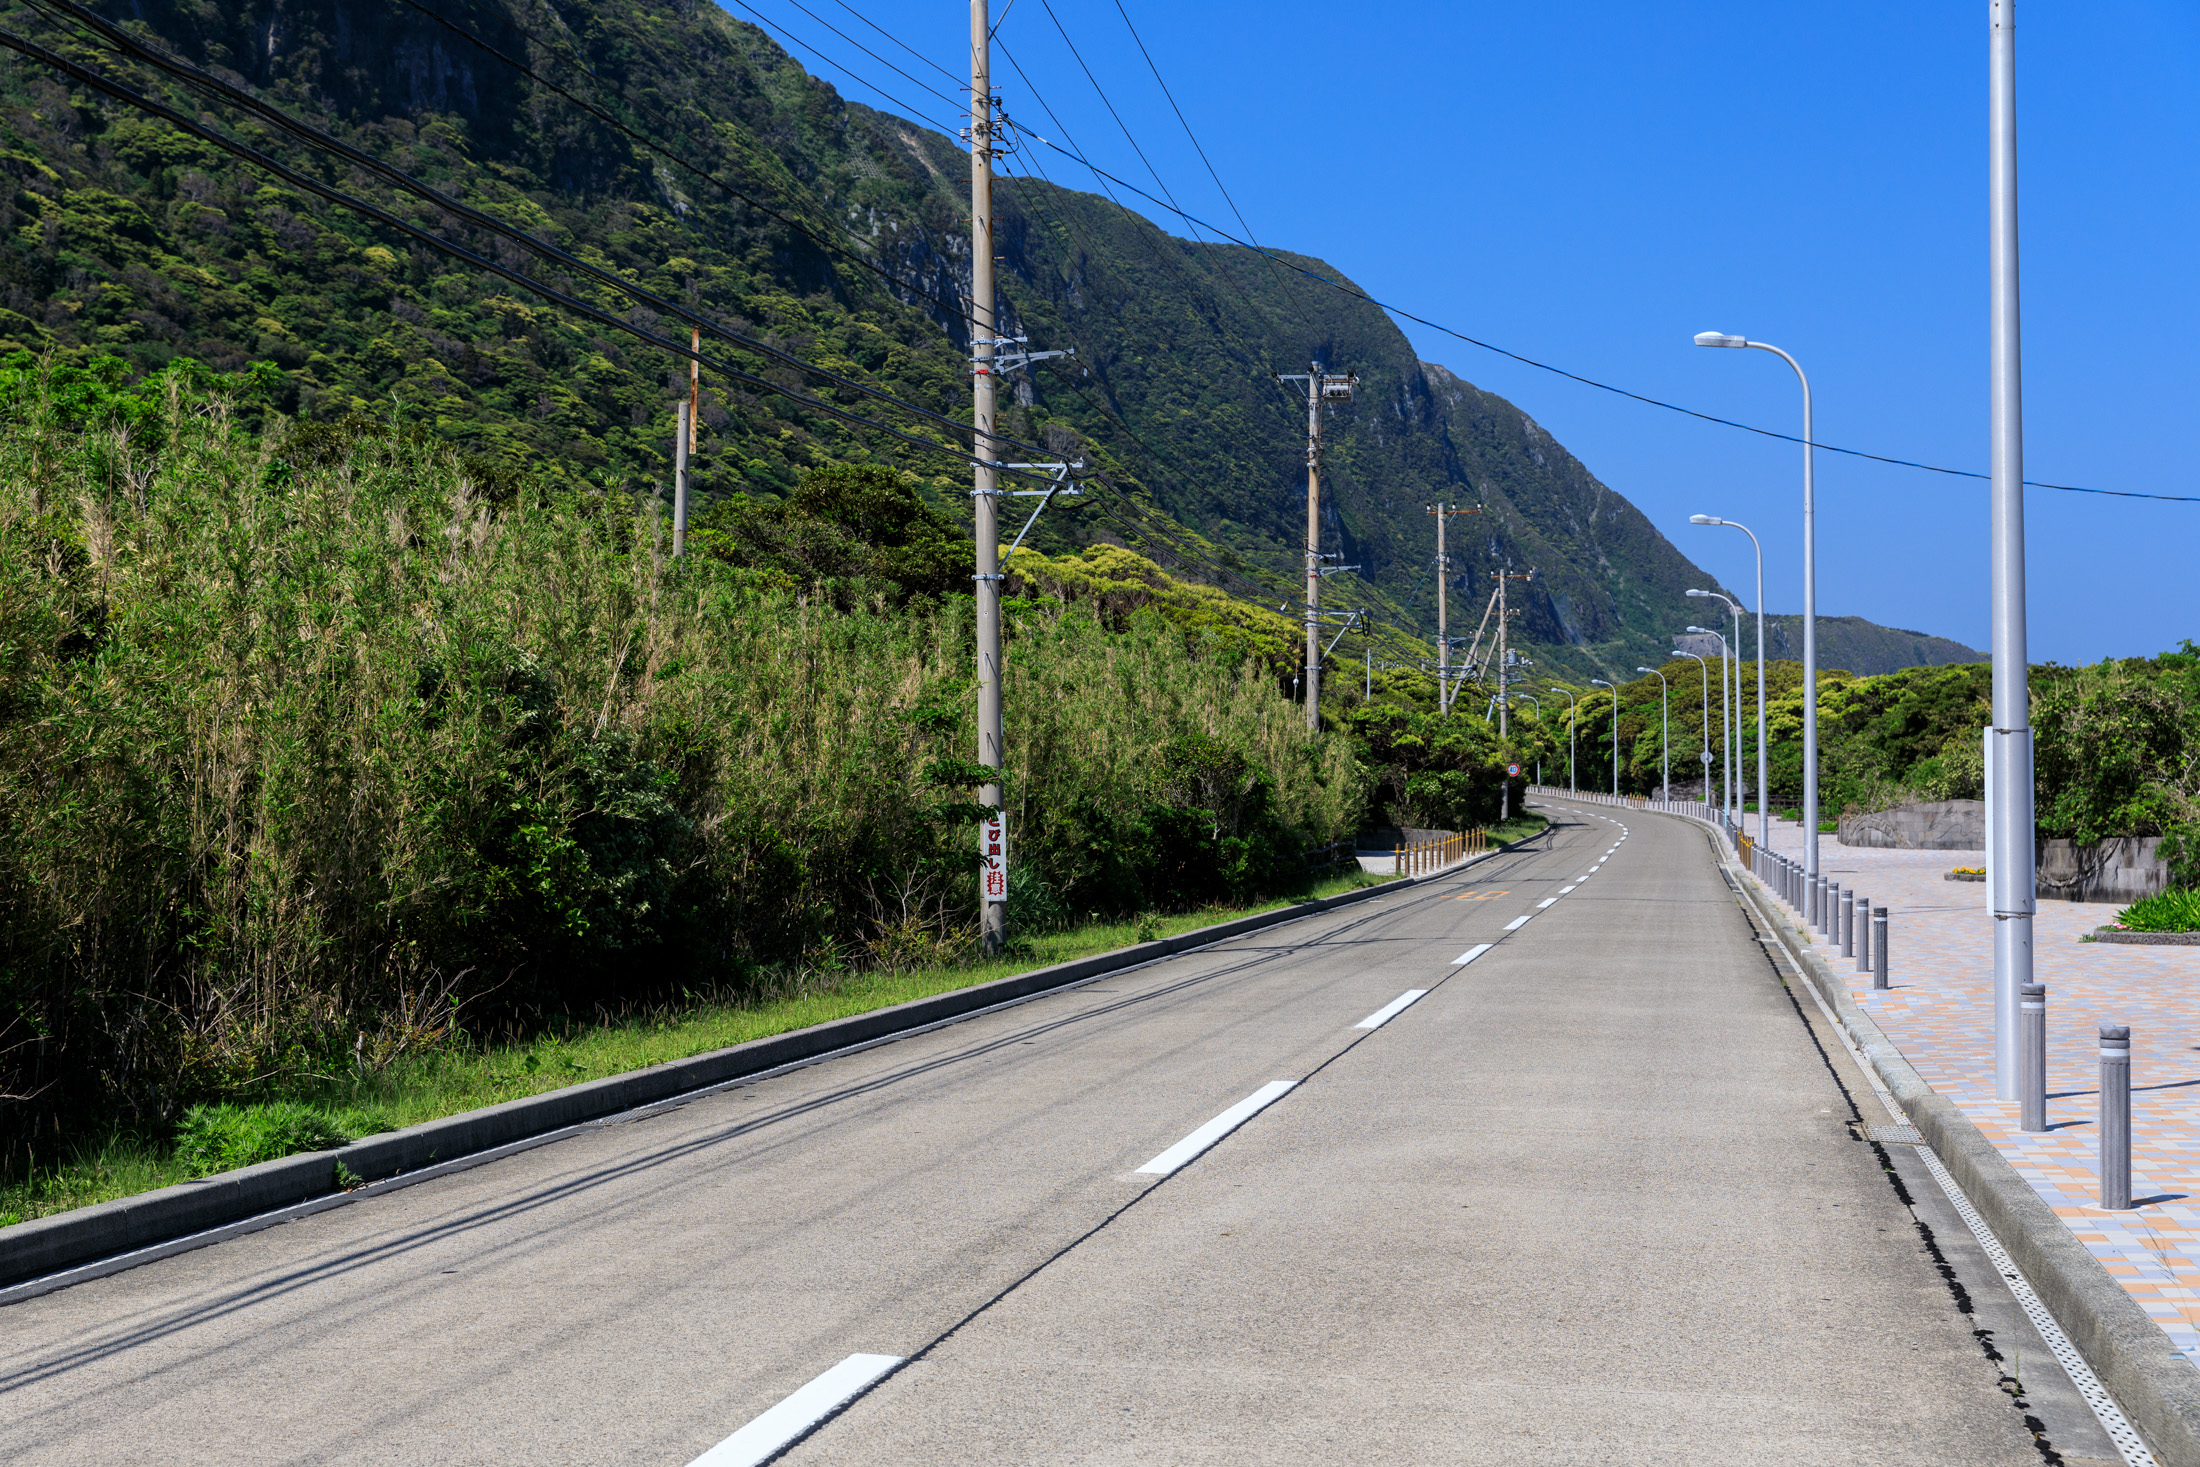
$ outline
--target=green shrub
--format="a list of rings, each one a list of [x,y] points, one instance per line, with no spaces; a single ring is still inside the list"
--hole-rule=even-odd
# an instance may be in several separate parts
[[[2200,931],[2200,890],[2174,889],[2141,899],[2118,912],[2116,923],[2129,930],[2145,932],[2183,932]]]
[[[327,1113],[314,1106],[285,1102],[262,1104],[223,1104],[194,1106],[186,1112],[178,1128],[177,1159],[195,1176],[203,1176],[299,1153],[330,1149],[352,1140]]]

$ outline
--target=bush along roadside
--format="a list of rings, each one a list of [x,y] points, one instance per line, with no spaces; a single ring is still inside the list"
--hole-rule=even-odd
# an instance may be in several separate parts
[[[22,1176],[73,1143],[114,1132],[166,1139],[191,1107],[290,1098],[293,1080],[371,1074],[460,1042],[486,1043],[706,991],[746,998],[866,972],[951,967],[967,959],[975,917],[971,601],[941,591],[959,562],[906,478],[879,470],[836,474],[743,532],[786,560],[768,573],[703,553],[672,562],[655,500],[486,477],[426,435],[352,420],[339,432],[259,410],[250,430],[221,383],[177,373],[124,414],[62,412],[26,377],[0,401],[0,1096],[0,1175]],[[1310,732],[1242,639],[1037,596],[1009,615],[1007,807],[1022,936],[1093,920],[1249,901],[1300,887],[1307,855],[1356,829],[1370,781],[1348,738]],[[859,554],[839,533],[886,504],[896,543]]]
[[[293,1078],[281,1098],[194,1106],[171,1136],[117,1133],[73,1144],[29,1174],[0,1180],[0,1227],[154,1189],[235,1167],[344,1144],[352,1140],[643,1068],[1182,932],[1290,903],[1272,900],[1245,907],[1211,908],[1173,914],[1145,913],[1020,940],[1003,958],[946,968],[818,974],[768,993],[693,995],[587,1023],[568,1020],[509,1041],[483,1044],[464,1037],[377,1069],[329,1079]],[[1289,900],[1335,896],[1387,880],[1353,870],[1316,879]]]

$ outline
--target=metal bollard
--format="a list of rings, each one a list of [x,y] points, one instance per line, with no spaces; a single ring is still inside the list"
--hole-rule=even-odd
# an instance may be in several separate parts
[[[1842,957],[1853,957],[1855,933],[1854,914],[1854,892],[1842,886],[1837,892],[1834,915]]]
[[[2130,1143],[2130,1032],[2128,1026],[2103,1024],[2100,1028],[2099,1139],[2100,1206],[2105,1210],[2129,1210],[2131,1206]]]
[[[2019,1013],[2020,1025],[2019,1086],[2021,1111],[2020,1130],[2040,1134],[2048,1129],[2045,1116],[2046,1026],[2045,1021],[2046,987],[2038,983],[2028,983],[2021,986]]]
[[[1876,905],[1872,910],[1871,955],[1873,978],[1872,988],[1876,990],[1889,989],[1888,908]]]
[[[1856,934],[1855,971],[1859,973],[1871,973],[1871,909],[1868,897],[1857,896],[1854,901],[1851,914]]]
[[[1828,880],[1821,872],[1812,879],[1809,895],[1811,901],[1810,924],[1822,935],[1826,932],[1828,909]]]

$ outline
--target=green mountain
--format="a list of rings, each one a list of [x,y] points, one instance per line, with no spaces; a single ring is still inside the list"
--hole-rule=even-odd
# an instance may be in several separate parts
[[[395,416],[461,446],[485,475],[529,473],[655,493],[668,482],[672,405],[686,394],[686,362],[612,323],[684,340],[690,310],[754,342],[705,347],[748,379],[706,370],[694,486],[702,496],[785,495],[809,467],[871,461],[915,472],[936,507],[967,516],[967,470],[954,459],[834,412],[945,445],[949,428],[861,392],[867,386],[943,418],[967,420],[967,159],[951,139],[840,98],[759,31],[714,7],[649,0],[239,0],[108,0],[123,43],[28,12],[16,24],[30,40],[611,317],[595,321],[261,172],[25,57],[0,52],[0,161],[14,185],[0,205],[0,347],[151,368],[183,355],[224,370],[270,360],[280,406],[315,420]],[[1661,654],[1698,610],[1681,593],[1708,577],[1518,408],[1417,357],[1381,309],[1246,250],[1179,239],[1110,200],[1017,175],[997,187],[1003,332],[1075,354],[1016,374],[1001,431],[1031,453],[1084,455],[1104,476],[1081,500],[1051,509],[1030,543],[1051,552],[1110,541],[1272,606],[1296,594],[1302,572],[1305,407],[1272,379],[1315,360],[1361,377],[1357,401],[1331,409],[1326,432],[1325,550],[1341,557],[1324,602],[1365,608],[1424,645],[1435,626],[1432,502],[1481,506],[1452,525],[1452,628],[1471,634],[1500,567],[1536,572],[1514,595],[1516,639],[1556,676],[1609,675]],[[467,222],[127,53],[133,43],[187,62],[571,257],[548,264],[478,222]],[[1285,254],[1289,263],[1341,282],[1324,262]]]

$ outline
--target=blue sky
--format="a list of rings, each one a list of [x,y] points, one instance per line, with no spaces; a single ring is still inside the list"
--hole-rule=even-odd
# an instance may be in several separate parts
[[[1799,429],[1799,396],[1788,368],[1768,354],[1694,349],[1697,330],[1733,331],[1787,347],[1813,376],[1820,441],[1964,469],[1986,469],[1986,5],[1338,4],[1122,1],[1215,168],[1261,241],[1322,257],[1369,293],[1482,339],[1628,389],[1785,432]],[[2018,13],[2028,478],[2195,497],[2200,294],[2192,262],[2200,232],[2200,7],[2164,0],[2024,1]],[[1708,570],[1746,591],[1754,578],[1743,536],[1686,523],[1697,510],[1749,522],[1766,541],[1769,609],[1800,609],[1800,448],[1633,404],[1401,321],[1420,353],[1522,406]],[[1820,454],[1818,475],[1820,608],[1987,645],[1986,493],[1983,483]],[[2070,663],[2162,651],[2193,635],[2200,506],[2033,490],[2028,501],[2032,658]],[[1049,18],[1057,17],[1182,207],[1222,223],[1231,217],[1111,0],[1015,0],[998,33],[1095,161],[1129,179],[1146,173]],[[854,19],[848,4],[952,73],[967,69],[967,7],[803,0],[808,8],[944,91],[948,80]],[[783,0],[751,0],[794,55],[853,99],[892,106],[815,58],[811,45],[908,101],[919,120],[950,125],[949,109]],[[1037,103],[998,56],[995,73],[1008,110],[1051,138]],[[1073,163],[1048,158],[1056,182],[1091,187]]]

